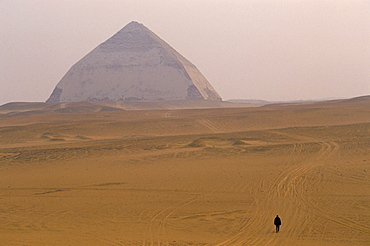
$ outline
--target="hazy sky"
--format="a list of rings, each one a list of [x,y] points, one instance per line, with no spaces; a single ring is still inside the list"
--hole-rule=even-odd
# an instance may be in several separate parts
[[[98,45],[113,35],[127,24],[134,20],[144,24],[194,64],[203,74],[224,99],[256,99],[279,100],[314,99],[334,97],[352,97],[370,94],[370,0],[131,0],[0,0],[0,104],[17,101],[45,101],[59,81],[72,65]]]

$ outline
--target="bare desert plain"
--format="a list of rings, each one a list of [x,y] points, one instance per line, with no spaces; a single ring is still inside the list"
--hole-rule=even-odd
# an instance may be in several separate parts
[[[177,109],[160,109],[120,110],[105,106],[53,104],[11,104],[0,107],[0,245],[220,245],[370,245],[370,96],[353,99],[291,105],[275,105],[260,107]],[[281,231],[276,234],[273,220],[278,214],[282,221]]]

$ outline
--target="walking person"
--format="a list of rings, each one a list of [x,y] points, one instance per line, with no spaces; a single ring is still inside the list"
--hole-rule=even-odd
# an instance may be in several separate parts
[[[274,224],[276,227],[276,233],[278,233],[280,228],[281,223],[282,225],[281,220],[278,215],[277,215],[274,220]]]

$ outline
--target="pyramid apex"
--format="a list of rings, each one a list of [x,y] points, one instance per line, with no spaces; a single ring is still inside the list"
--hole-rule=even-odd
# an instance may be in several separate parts
[[[133,29],[138,29],[146,27],[143,24],[136,21],[132,21],[129,23],[120,30]]]
[[[119,35],[126,32],[135,32],[137,31],[141,32],[145,32],[144,33],[149,31],[150,30],[143,25],[143,24],[136,21],[131,21],[130,23],[126,24],[123,28],[119,30],[116,34],[120,34]]]
[[[131,21],[131,22],[126,25],[126,26],[129,25],[143,25],[143,24],[136,21]]]

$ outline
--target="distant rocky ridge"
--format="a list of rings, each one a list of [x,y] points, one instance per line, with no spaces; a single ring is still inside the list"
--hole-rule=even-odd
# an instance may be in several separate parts
[[[172,101],[168,100],[159,100],[157,101],[133,101],[129,102],[123,101],[102,101],[90,102],[86,101],[76,102],[49,103],[45,102],[14,102],[5,104],[0,106],[0,115],[16,115],[58,113],[87,113],[100,112],[115,111],[138,110],[163,110],[186,109],[196,109],[219,108],[251,107],[252,105],[234,103],[210,100],[176,100]]]
[[[88,102],[87,101],[77,102],[49,103],[43,102],[14,102],[5,104],[0,106],[0,117],[4,117],[12,115],[46,114],[75,113],[91,113],[113,111],[140,110],[169,110],[192,109],[238,108],[259,107],[312,107],[341,107],[345,105],[353,107],[370,105],[370,95],[347,99],[342,99],[322,101],[298,102],[273,103],[260,100],[235,100],[238,101],[246,101],[243,103],[230,102],[210,100],[179,100],[169,101],[165,100],[151,101],[135,101],[131,102],[119,101],[114,102],[110,101]]]
[[[218,101],[222,99],[212,86],[194,65],[142,24],[135,22],[131,22],[108,40],[98,46],[74,65],[69,70],[57,85],[47,101],[51,103],[82,101],[125,101],[158,100],[213,100]]]

